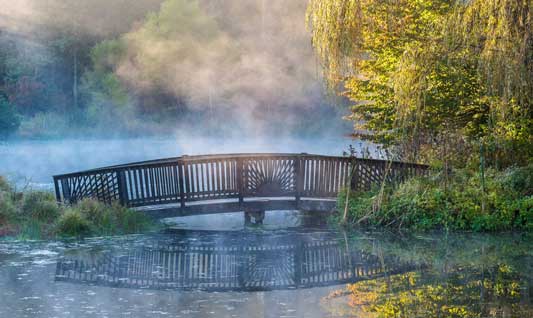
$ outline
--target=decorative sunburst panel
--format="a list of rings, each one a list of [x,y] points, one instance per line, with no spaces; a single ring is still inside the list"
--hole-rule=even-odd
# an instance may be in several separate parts
[[[296,186],[295,163],[294,159],[269,159],[253,159],[244,161],[243,178],[244,176],[244,190],[246,195],[253,196],[267,196],[290,195],[294,195]]]

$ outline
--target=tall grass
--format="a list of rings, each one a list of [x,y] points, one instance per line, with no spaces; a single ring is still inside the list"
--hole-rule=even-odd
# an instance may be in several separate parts
[[[533,165],[520,168],[511,168],[504,171],[487,170],[482,181],[479,173],[468,170],[456,170],[452,176],[446,176],[437,172],[425,177],[414,178],[395,188],[387,188],[380,204],[375,204],[379,194],[378,189],[352,195],[348,203],[348,221],[353,224],[358,224],[403,229],[407,228],[425,231],[435,229],[475,231],[497,231],[518,230],[533,231]],[[338,202],[340,209],[346,204],[345,194],[341,192]]]
[[[129,234],[149,231],[156,228],[155,223],[148,217],[141,213],[122,206],[117,203],[106,205],[95,200],[87,199],[71,206],[58,205],[53,194],[49,192],[37,191],[29,191],[21,194],[14,192],[13,188],[4,178],[0,177],[0,236],[16,236],[23,239],[40,239],[60,237],[74,237],[99,236]]]

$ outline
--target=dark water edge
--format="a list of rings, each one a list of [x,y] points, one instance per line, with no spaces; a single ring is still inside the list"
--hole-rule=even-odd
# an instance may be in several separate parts
[[[376,231],[345,231],[331,228],[319,217],[307,218],[295,211],[268,213],[264,226],[244,227],[238,221],[220,220],[218,231],[209,231],[210,224],[201,220],[175,220],[173,228],[162,233],[89,239],[78,241],[35,242],[7,241],[0,242],[0,317],[304,317],[394,317],[383,314],[395,310],[398,317],[532,317],[533,287],[533,236],[520,233],[486,234],[433,233],[429,234],[395,234]]]

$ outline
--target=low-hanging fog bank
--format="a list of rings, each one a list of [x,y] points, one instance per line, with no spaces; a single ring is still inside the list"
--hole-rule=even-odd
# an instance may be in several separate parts
[[[28,186],[34,188],[50,188],[53,175],[123,163],[188,155],[242,153],[304,153],[342,156],[351,143],[359,152],[360,156],[380,157],[376,147],[371,145],[341,137],[307,138],[287,138],[281,139],[244,137],[238,138],[211,138],[193,137],[181,135],[166,139],[144,138],[139,139],[85,140],[25,141],[0,144],[0,175],[4,175],[21,187]]]

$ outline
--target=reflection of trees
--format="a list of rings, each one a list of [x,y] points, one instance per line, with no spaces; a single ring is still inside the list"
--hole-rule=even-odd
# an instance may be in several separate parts
[[[424,317],[459,318],[482,317],[533,317],[532,297],[530,287],[533,280],[530,260],[528,258],[530,247],[530,237],[498,235],[500,236],[443,235],[430,237],[401,239],[396,236],[392,238],[383,237],[376,240],[354,238],[366,250],[381,250],[384,254],[415,263],[429,265],[422,270],[349,284],[345,291],[338,294],[347,296],[343,301],[348,304],[351,314],[360,317],[409,318]]]
[[[456,234],[450,235],[442,233],[433,235],[401,236],[396,234],[390,235],[376,235],[371,238],[365,237],[352,237],[350,244],[359,246],[364,250],[374,253],[380,252],[391,257],[395,257],[404,262],[425,265],[444,272],[457,267],[473,267],[480,270],[485,267],[500,264],[507,264],[515,270],[533,280],[533,264],[525,259],[525,256],[530,254],[532,238],[530,234],[501,234],[497,235],[475,234]]]
[[[350,306],[367,317],[441,317],[445,318],[488,317],[529,317],[533,312],[533,308],[530,304],[527,285],[519,276],[506,265],[499,265],[485,272],[480,272],[470,268],[464,268],[458,269],[444,276],[439,273],[428,273],[424,274],[413,272],[393,276],[388,279],[380,279],[355,283],[346,287],[350,293],[349,302]]]

